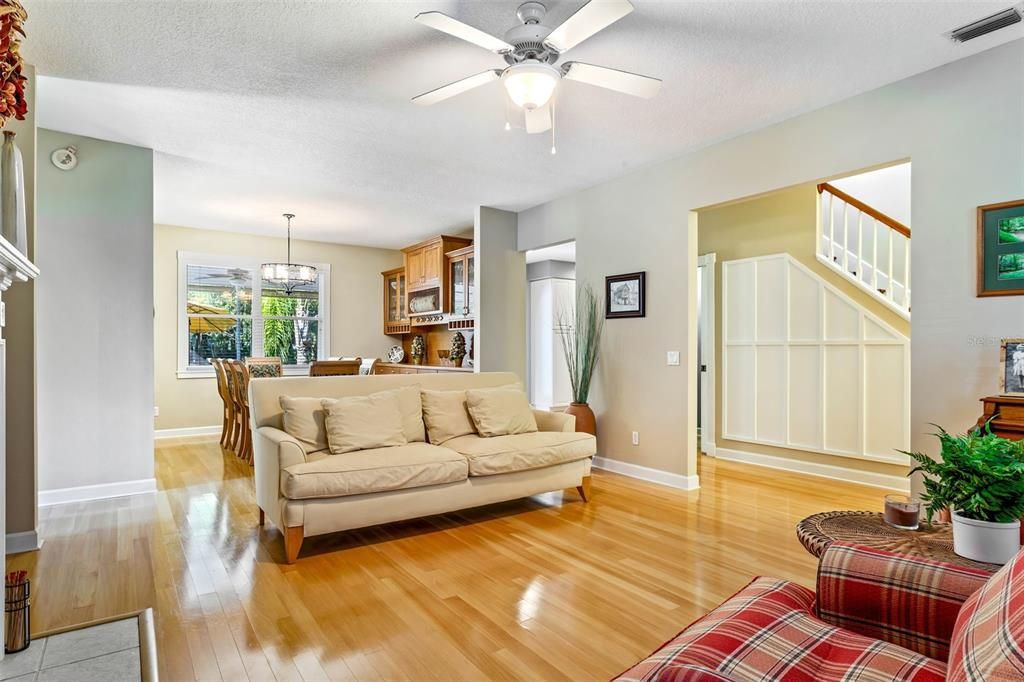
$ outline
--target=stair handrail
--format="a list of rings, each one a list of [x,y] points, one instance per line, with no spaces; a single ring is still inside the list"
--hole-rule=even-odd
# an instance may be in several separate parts
[[[884,224],[888,227],[907,238],[911,238],[911,229],[902,223],[826,182],[817,185],[817,190],[819,194],[826,191],[865,214]]]

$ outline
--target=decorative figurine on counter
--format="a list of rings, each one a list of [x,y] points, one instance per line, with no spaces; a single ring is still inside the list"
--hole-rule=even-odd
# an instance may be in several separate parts
[[[412,363],[418,365],[422,364],[426,353],[424,336],[417,334],[413,339],[411,343],[410,352]]]
[[[466,340],[461,332],[456,332],[453,337],[449,356],[455,367],[462,367],[463,359],[467,356],[466,345]]]

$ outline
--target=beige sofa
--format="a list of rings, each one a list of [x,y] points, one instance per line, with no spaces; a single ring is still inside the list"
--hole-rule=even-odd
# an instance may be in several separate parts
[[[585,502],[589,493],[591,459],[597,448],[593,436],[574,433],[574,416],[534,410],[539,432],[484,438],[477,435],[460,436],[440,445],[421,442],[336,455],[324,450],[314,451],[284,431],[280,397],[338,398],[369,394],[414,384],[431,391],[497,387],[519,382],[512,373],[440,373],[424,374],[253,379],[250,383],[256,494],[261,526],[266,516],[284,532],[286,561],[295,562],[305,537],[441,513],[575,487]]]

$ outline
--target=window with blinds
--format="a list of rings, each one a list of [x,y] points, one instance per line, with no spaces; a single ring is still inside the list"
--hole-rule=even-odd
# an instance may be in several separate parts
[[[179,254],[179,318],[182,322],[179,338],[179,375],[208,374],[212,371],[209,361],[214,358],[243,360],[248,357],[279,357],[287,369],[302,370],[321,355],[326,348],[323,332],[327,329],[326,280],[329,276],[329,267],[319,266],[318,282],[293,290],[290,294],[261,279],[259,263],[225,262],[219,265],[217,257],[194,254]]]

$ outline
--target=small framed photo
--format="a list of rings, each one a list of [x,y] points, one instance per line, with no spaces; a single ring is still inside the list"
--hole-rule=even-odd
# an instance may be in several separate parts
[[[1017,396],[1024,397],[1024,338],[1008,338],[1001,341],[1000,365],[1000,394],[1007,396]]]
[[[977,297],[1016,295],[1024,295],[1024,199],[1015,201],[979,206],[977,210]]]
[[[606,303],[606,319],[617,318],[645,317],[645,271],[626,274],[606,277],[605,299]]]

